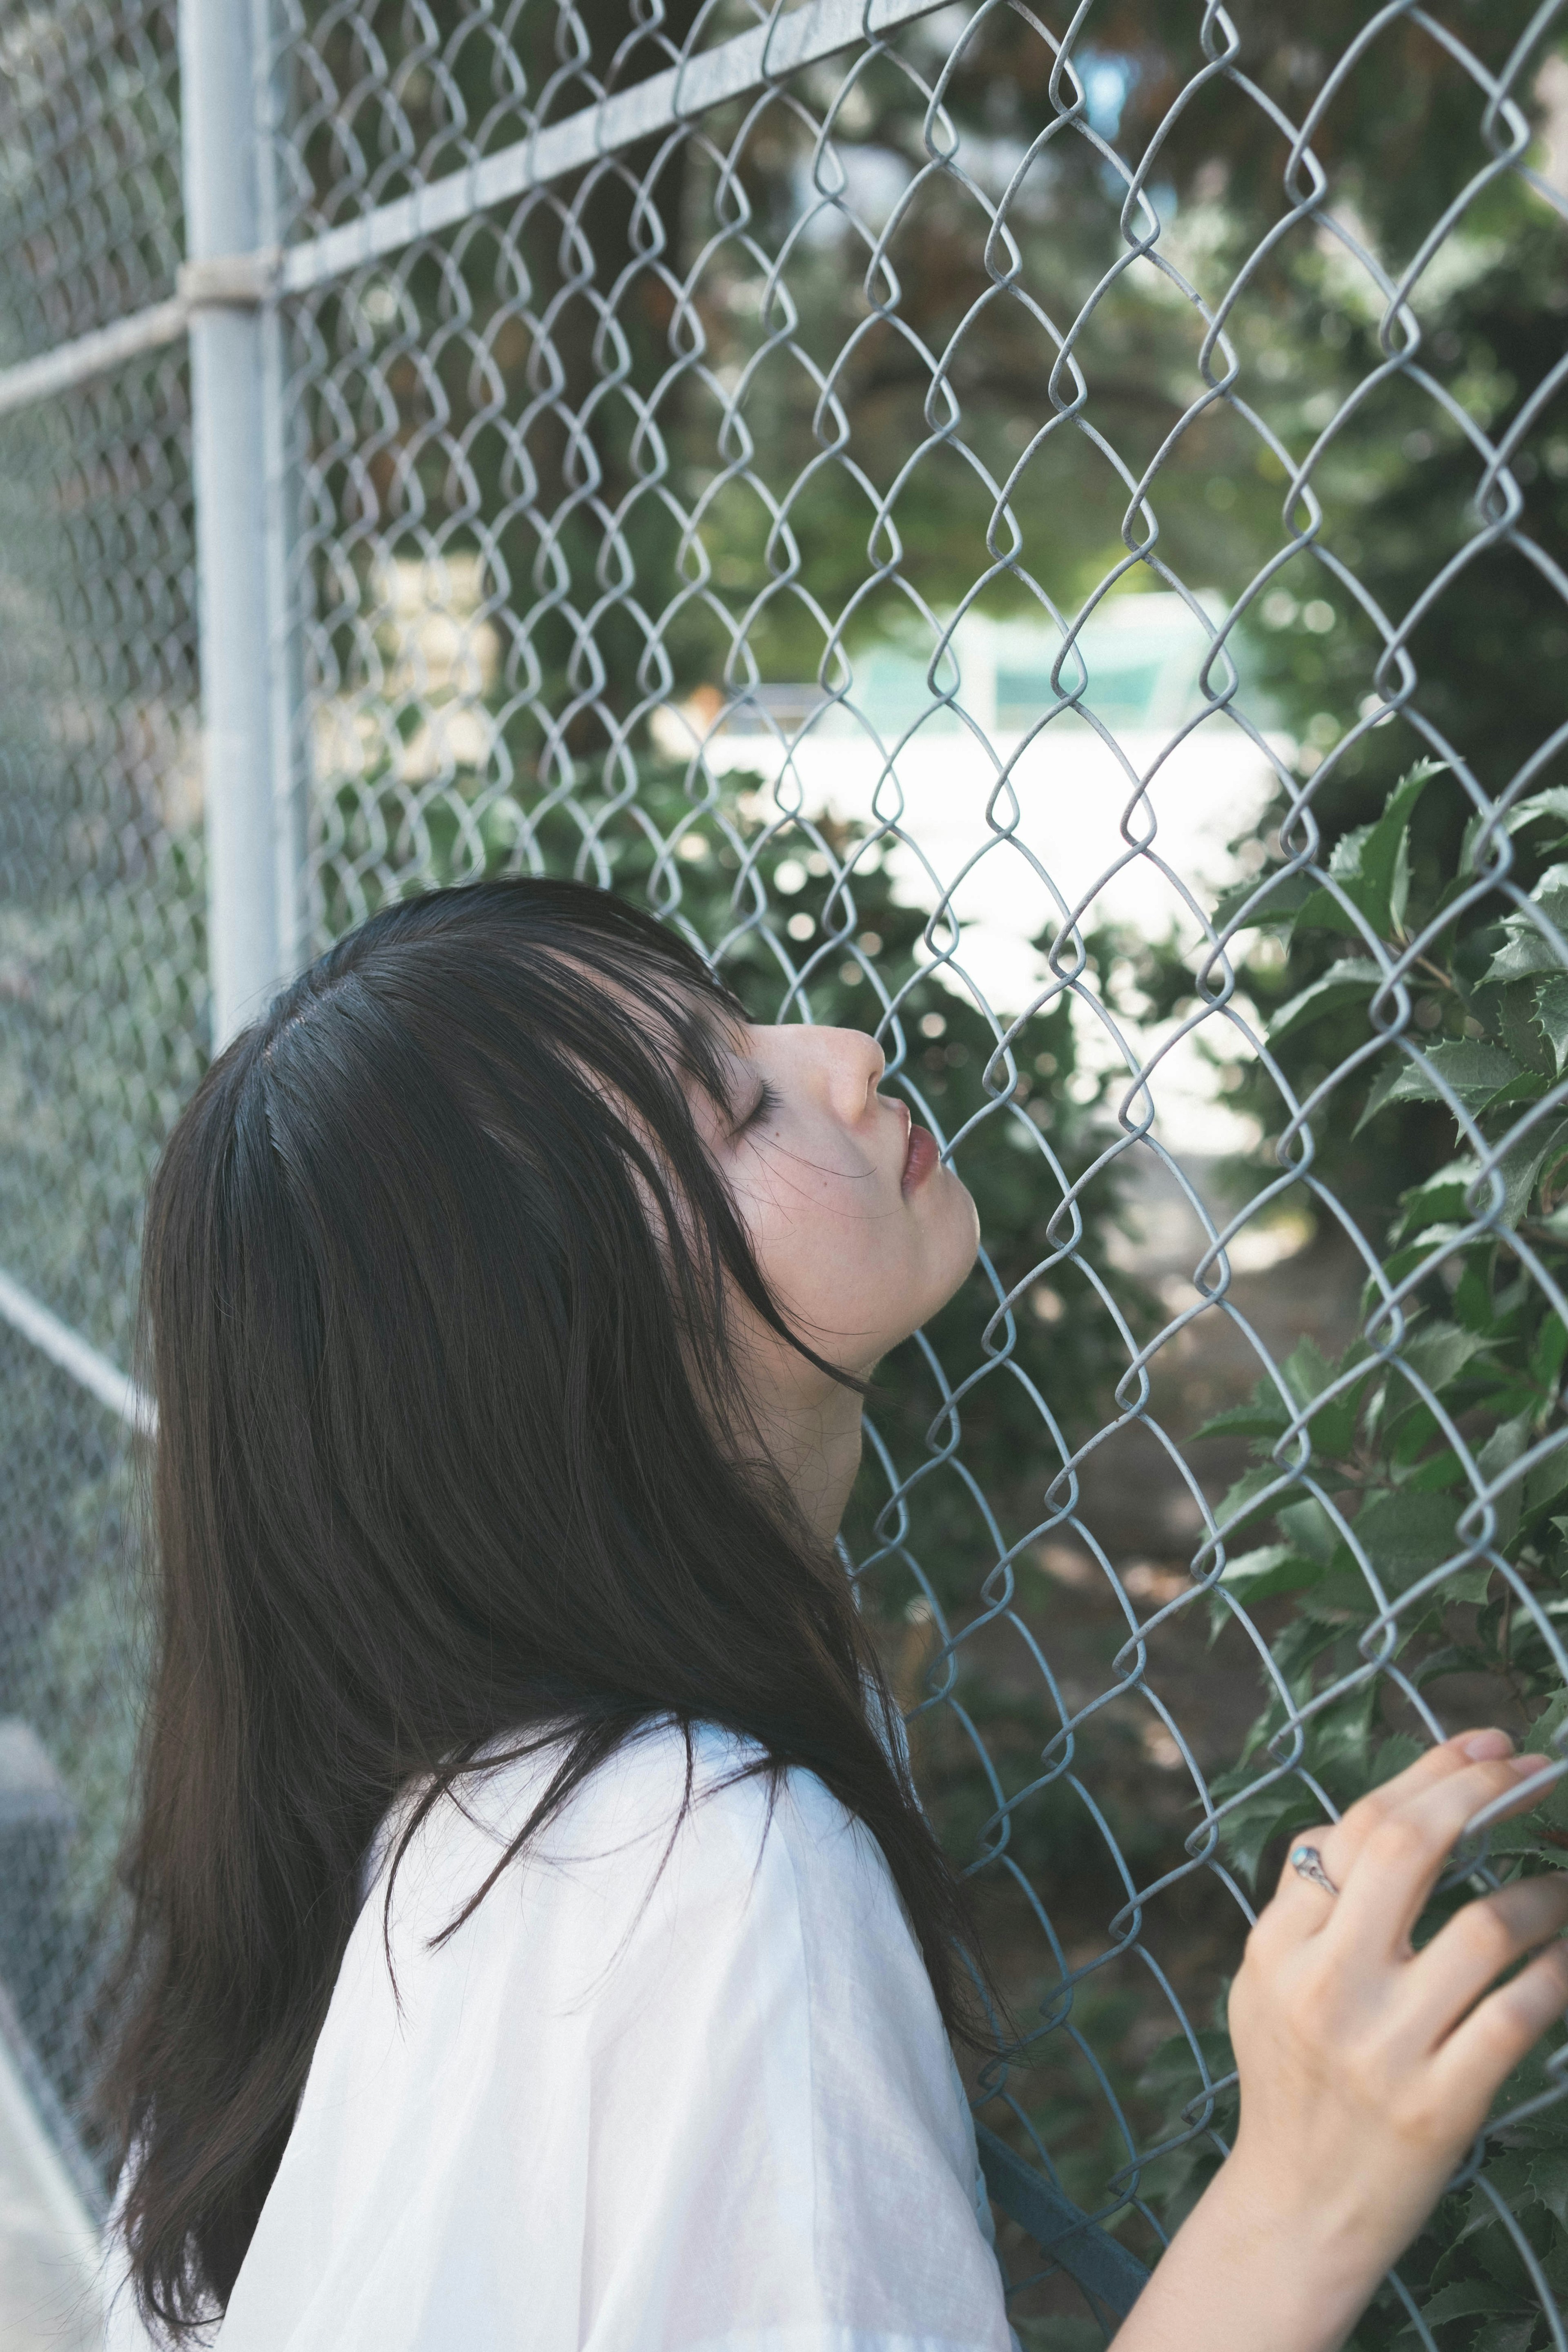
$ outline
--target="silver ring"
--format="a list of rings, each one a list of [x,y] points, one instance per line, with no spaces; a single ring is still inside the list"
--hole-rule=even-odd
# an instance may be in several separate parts
[[[1319,1850],[1310,1845],[1302,1845],[1294,1849],[1289,1855],[1290,1864],[1300,1877],[1314,1884],[1332,1897],[1340,1892],[1324,1869]]]

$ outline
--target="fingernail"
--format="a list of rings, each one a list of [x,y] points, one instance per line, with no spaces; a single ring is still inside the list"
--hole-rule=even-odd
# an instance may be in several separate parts
[[[1547,1759],[1536,1754],[1525,1754],[1510,1759],[1510,1769],[1521,1778],[1536,1775],[1547,1769]]]
[[[1512,1754],[1513,1743],[1510,1736],[1500,1728],[1494,1727],[1480,1731],[1463,1741],[1461,1752],[1472,1761],[1499,1759]]]

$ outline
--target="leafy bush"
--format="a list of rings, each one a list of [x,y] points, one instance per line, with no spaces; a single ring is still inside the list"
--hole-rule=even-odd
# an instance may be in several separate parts
[[[1310,1102],[1312,1118],[1347,1128],[1421,1118],[1440,1106],[1450,1154],[1403,1191],[1378,1256],[1368,1247],[1362,1336],[1334,1361],[1305,1339],[1247,1402],[1211,1418],[1198,1436],[1247,1436],[1256,1460],[1218,1505],[1207,1604],[1219,1640],[1241,1606],[1274,1619],[1268,1696],[1236,1769],[1214,1781],[1225,1857],[1251,1884],[1268,1883],[1290,1835],[1403,1768],[1439,1726],[1447,1687],[1473,1706],[1478,1687],[1528,1748],[1555,1759],[1568,1727],[1562,1629],[1568,1617],[1568,1426],[1563,1406],[1568,1215],[1558,1202],[1567,1160],[1568,961],[1560,934],[1568,908],[1568,792],[1549,788],[1497,817],[1471,812],[1450,869],[1420,853],[1416,820],[1444,772],[1428,762],[1399,781],[1374,820],[1342,835],[1322,869],[1285,863],[1233,898],[1227,916],[1285,940],[1290,951],[1267,1042],[1285,1107],[1308,1107],[1291,1080],[1332,1066]],[[1502,2126],[1482,2177],[1447,2198],[1399,2269],[1443,2352],[1531,2352],[1549,2339],[1518,2238],[1531,2248],[1556,2293],[1568,2287],[1568,2111],[1550,2105]],[[1534,1813],[1493,1826],[1470,1864],[1504,1879],[1562,1867],[1568,1844],[1568,1783],[1560,1782]],[[1173,2129],[1195,2087],[1190,2054],[1171,2043],[1143,2084]],[[1418,2341],[1402,2302],[1388,2289],[1356,2334],[1366,2352]],[[1163,2194],[1180,2210],[1218,2158],[1201,2140],[1167,2166]],[[1545,2059],[1537,2055],[1503,2089],[1501,2108],[1520,2108],[1549,2085]],[[1424,1940],[1475,1890],[1473,1874],[1438,1892],[1418,1931]],[[1283,1126],[1280,1155],[1315,1185],[1303,1116]],[[1221,2019],[1205,2053],[1216,2079],[1230,2067]]]

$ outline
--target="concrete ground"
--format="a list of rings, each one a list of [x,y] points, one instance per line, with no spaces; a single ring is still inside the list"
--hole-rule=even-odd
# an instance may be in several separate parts
[[[97,2281],[97,2245],[91,2223],[38,2121],[22,2081],[0,2041],[0,2347],[6,2352],[98,2352],[102,2324]]]

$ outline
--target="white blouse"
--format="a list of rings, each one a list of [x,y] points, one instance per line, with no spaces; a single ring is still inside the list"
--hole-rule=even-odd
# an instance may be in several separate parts
[[[694,1806],[672,1838],[686,1769],[679,1731],[658,1724],[597,1769],[447,1944],[428,1946],[484,1878],[542,1790],[551,1754],[500,1767],[431,1814],[395,1882],[390,1975],[384,1946],[384,1832],[372,1891],[351,1937],[284,2157],[215,2341],[226,2352],[1011,2352],[971,2118],[919,1951],[879,1846],[811,1773],[789,1772],[765,1837],[766,1780],[715,1787],[749,1750],[713,1728],[695,1734]],[[107,2352],[141,2352],[147,2343],[126,2288],[111,2298]]]

